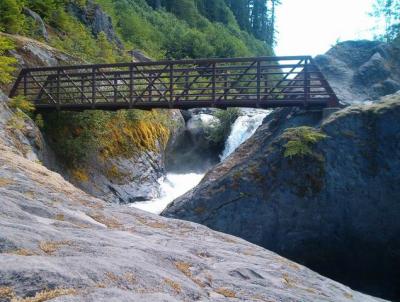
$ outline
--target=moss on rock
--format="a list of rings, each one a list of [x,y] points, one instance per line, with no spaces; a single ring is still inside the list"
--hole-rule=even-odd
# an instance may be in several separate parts
[[[325,139],[327,136],[321,132],[311,127],[303,126],[302,127],[292,128],[288,128],[282,135],[284,139],[287,139],[287,142],[284,146],[285,149],[284,154],[285,157],[293,158],[294,157],[303,157],[308,156],[313,154],[312,149],[312,145],[323,139]]]

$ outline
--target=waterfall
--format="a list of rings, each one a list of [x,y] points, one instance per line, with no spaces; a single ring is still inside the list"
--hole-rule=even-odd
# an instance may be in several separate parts
[[[159,180],[161,191],[160,197],[151,201],[139,202],[134,203],[130,206],[137,208],[156,214],[160,214],[168,204],[194,187],[200,182],[204,175],[201,173],[192,173],[180,174],[168,173],[167,175]],[[239,116],[232,126],[231,132],[225,144],[225,147],[220,157],[222,161],[232,153],[238,147],[245,141],[254,134],[254,133],[261,124],[266,115],[270,113],[270,111],[257,109],[241,109],[241,116]]]
[[[148,201],[142,202],[137,202],[132,204],[131,206],[137,208],[156,214],[160,214],[165,208],[168,204],[178,197],[182,195],[194,187],[200,182],[204,175],[204,174],[195,173],[177,174],[172,173],[168,173],[165,177],[159,179],[161,191],[160,197],[156,199]]]
[[[252,136],[257,129],[262,123],[263,119],[272,111],[257,109],[242,109],[242,115],[238,117],[232,126],[231,132],[225,144],[225,148],[220,156],[221,162],[226,158],[233,152],[245,141]]]

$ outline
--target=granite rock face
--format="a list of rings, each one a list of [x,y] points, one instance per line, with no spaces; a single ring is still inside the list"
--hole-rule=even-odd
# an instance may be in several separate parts
[[[133,208],[107,204],[103,201],[90,196],[68,183],[58,174],[51,172],[41,165],[19,156],[14,150],[0,143],[0,253],[0,302],[17,301],[149,301],[278,301],[282,302],[301,301],[356,301],[363,302],[384,301],[354,291],[347,287],[324,277],[304,267],[241,239],[213,231],[197,224],[164,218],[146,213]]]
[[[73,171],[69,174],[71,182],[76,184],[86,192],[94,196],[101,198],[110,202],[125,203],[131,203],[139,201],[145,201],[157,198],[160,194],[160,186],[158,179],[166,174],[164,163],[164,148],[161,142],[158,145],[157,153],[153,151],[141,152],[139,154],[128,157],[128,158],[121,156],[110,158],[106,160],[101,159],[100,154],[95,154],[89,159],[85,163],[82,167],[85,172],[86,179],[81,179],[74,177]]]
[[[72,2],[69,5],[69,9],[72,15],[74,15],[84,24],[92,31],[93,35],[97,36],[101,32],[105,33],[109,41],[115,43],[118,47],[122,49],[124,48],[123,44],[117,35],[115,31],[113,26],[111,17],[106,14],[101,8],[99,4],[94,3],[94,1],[90,0],[83,7]]]
[[[94,196],[100,197],[109,201],[126,203],[153,199],[159,196],[160,185],[158,179],[165,174],[165,153],[164,146],[159,142],[157,150],[141,153],[131,157],[115,157],[107,161],[101,160],[96,153],[85,166],[86,173],[85,177],[78,178],[66,167],[60,161],[50,148],[51,142],[45,135],[43,136],[33,121],[28,116],[24,120],[20,130],[8,125],[16,118],[14,112],[5,105],[8,99],[5,95],[0,94],[0,105],[0,133],[6,131],[10,134],[2,137],[8,141],[7,145],[20,145],[19,149],[27,158],[40,161],[47,167],[64,175],[67,179]],[[19,68],[64,65],[82,63],[82,61],[35,40],[19,36],[5,35],[14,41],[16,48],[11,54],[17,59]],[[184,122],[179,110],[168,111],[171,122],[171,139],[174,140],[182,130]],[[4,87],[4,91],[9,91],[12,87]]]
[[[324,55],[319,55],[314,59],[341,101],[348,104],[376,100],[380,97],[394,93],[400,89],[400,48],[394,44],[388,44],[380,42],[363,40],[361,41],[349,41],[340,43],[335,46]]]
[[[211,108],[197,108],[188,110],[180,110],[184,121],[184,128],[168,146],[166,154],[166,167],[169,171],[183,173],[190,171],[201,173],[211,168],[220,162],[219,155],[223,152],[224,143],[214,142],[209,138],[211,132],[221,125],[221,121],[217,114],[221,109]]]
[[[33,121],[28,117],[21,113],[23,115],[21,116],[16,115],[15,112],[10,109],[7,104],[8,98],[0,89],[0,141],[5,145],[15,149],[18,154],[32,161],[39,161],[46,164],[45,165],[54,167],[54,157],[44,140],[43,136]]]
[[[0,33],[0,35],[3,35],[11,39],[15,43],[16,49],[9,53],[17,59],[18,69],[23,68],[28,68],[46,66],[51,66],[75,64],[84,62],[80,59],[76,58],[36,40],[21,36],[15,35],[11,35]]]
[[[49,41],[49,36],[46,27],[45,23],[41,17],[37,13],[26,7],[24,7],[23,10],[24,14],[29,17],[32,18],[38,28],[37,30],[37,34],[38,34],[46,40],[44,41]]]
[[[374,105],[354,105],[340,111],[323,120],[321,112],[304,112],[287,109],[277,110],[267,117],[256,133],[225,161],[210,171],[196,188],[174,201],[161,215],[183,219],[203,224],[216,230],[238,236],[271,250],[358,289],[390,298],[399,298],[400,246],[400,185],[400,95],[396,94]],[[314,132],[327,136],[311,143]],[[298,152],[293,157],[285,156],[285,152]]]

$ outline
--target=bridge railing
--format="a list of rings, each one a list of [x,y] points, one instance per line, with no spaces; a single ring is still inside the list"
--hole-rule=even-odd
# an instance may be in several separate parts
[[[20,74],[9,96],[23,95],[39,109],[57,109],[70,110],[139,108],[143,109],[154,108],[177,108],[212,107],[220,108],[233,107],[253,107],[266,108],[284,106],[331,106],[337,103],[337,98],[322,74],[311,58],[306,56],[294,56],[290,57],[273,57],[218,59],[190,60],[132,63],[86,65],[23,69]]]

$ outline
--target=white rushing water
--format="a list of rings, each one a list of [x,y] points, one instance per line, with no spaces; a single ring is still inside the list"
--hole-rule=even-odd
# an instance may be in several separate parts
[[[132,207],[138,208],[152,213],[159,214],[165,209],[168,204],[194,187],[200,182],[204,175],[204,174],[193,173],[179,174],[168,173],[166,177],[159,180],[161,188],[161,196],[158,198],[150,201],[133,203]],[[224,152],[220,156],[221,162],[233,152],[246,140],[251,137],[260,125],[265,117],[271,111],[256,109],[242,109],[242,114],[234,123],[230,134],[225,144]]]
[[[270,111],[257,109],[242,109],[243,115],[239,116],[232,126],[231,132],[225,144],[225,148],[223,152],[220,156],[221,161],[222,161],[238,148],[242,143],[252,136],[257,129],[262,123],[263,120]]]
[[[191,173],[183,174],[176,174],[168,173],[166,177],[159,180],[161,189],[161,196],[158,198],[153,200],[142,202],[137,202],[132,204],[132,207],[138,208],[152,213],[159,214],[165,209],[168,204],[178,197],[182,195],[194,187],[200,182],[204,175],[204,174]]]

